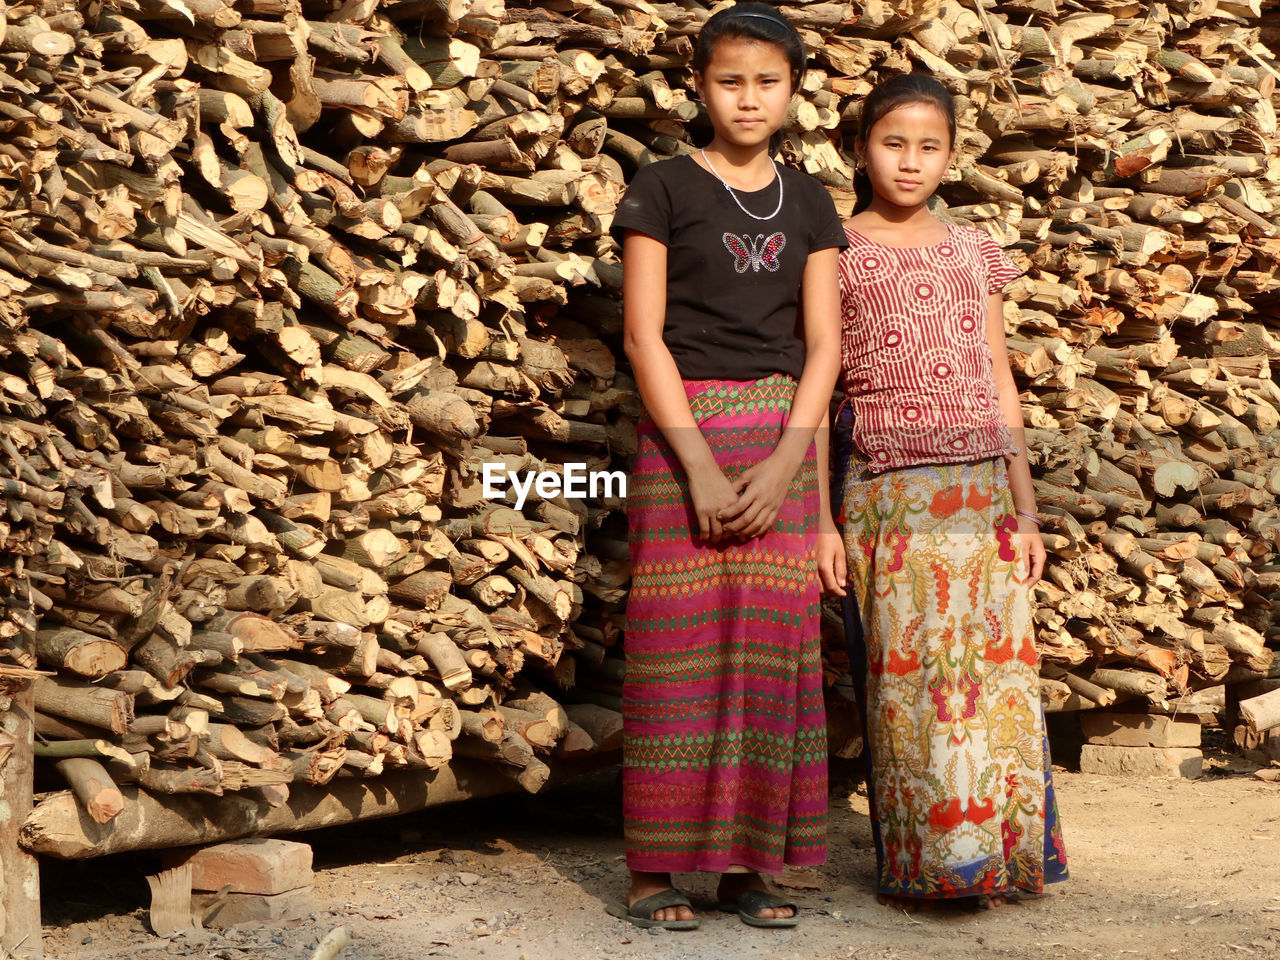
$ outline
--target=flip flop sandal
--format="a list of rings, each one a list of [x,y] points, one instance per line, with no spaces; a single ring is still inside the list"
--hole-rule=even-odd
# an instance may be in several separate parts
[[[722,901],[716,904],[717,909],[727,912],[736,912],[743,923],[751,926],[765,928],[787,928],[796,926],[799,922],[798,907],[793,901],[763,890],[747,890],[742,893],[736,901]],[[761,918],[757,915],[762,909],[790,907],[796,913],[790,917]]]
[[[689,920],[655,920],[652,915],[659,910],[674,907],[684,906],[692,909],[692,905],[685,894],[674,888],[670,888],[644,898],[627,907],[622,903],[611,904],[607,909],[609,914],[628,921],[638,927],[647,929],[654,928],[672,931],[694,930],[700,926],[700,918]]]

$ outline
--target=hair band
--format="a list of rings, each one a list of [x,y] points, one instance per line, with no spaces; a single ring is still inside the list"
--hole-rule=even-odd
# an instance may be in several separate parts
[[[741,12],[731,12],[726,15],[726,19],[752,17],[766,20],[777,25],[782,25],[782,21],[777,17],[765,14],[747,11]]]

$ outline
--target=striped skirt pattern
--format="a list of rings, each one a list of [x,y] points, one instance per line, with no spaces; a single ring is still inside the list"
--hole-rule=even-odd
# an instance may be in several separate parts
[[[878,889],[885,894],[939,899],[1022,891],[1040,893],[1046,884],[1067,878],[1066,860],[1052,783],[1039,689],[1029,591],[1023,583],[1017,524],[1003,458],[971,463],[917,466],[873,475],[855,461],[845,482],[841,520],[865,646],[866,731],[871,763],[871,795],[879,868]]]
[[[627,863],[631,869],[660,872],[721,871],[736,865],[772,874],[786,865],[813,865],[825,860],[826,740],[819,644],[819,589],[814,551],[818,499],[812,447],[770,532],[742,543],[707,544],[698,540],[684,470],[659,430],[647,418],[640,426],[639,449],[627,487],[633,580],[628,600],[625,648],[623,800]],[[722,471],[730,480],[771,453],[780,438],[797,384],[793,378],[778,374],[755,381],[685,381],[691,410]]]

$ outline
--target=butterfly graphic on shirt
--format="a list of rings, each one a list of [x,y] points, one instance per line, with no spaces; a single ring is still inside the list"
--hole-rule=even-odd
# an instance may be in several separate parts
[[[725,246],[735,258],[734,269],[739,274],[745,273],[749,266],[754,273],[763,268],[771,273],[777,271],[780,266],[779,255],[786,243],[786,238],[783,232],[776,232],[770,235],[758,234],[753,238],[748,235],[741,235],[725,232],[722,237]]]

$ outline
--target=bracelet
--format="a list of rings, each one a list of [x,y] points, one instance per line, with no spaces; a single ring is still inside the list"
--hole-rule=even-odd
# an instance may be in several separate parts
[[[1025,519],[1033,523],[1038,527],[1040,527],[1042,522],[1039,516],[1035,513],[1020,509],[1016,511],[1016,515],[1020,518]]]

